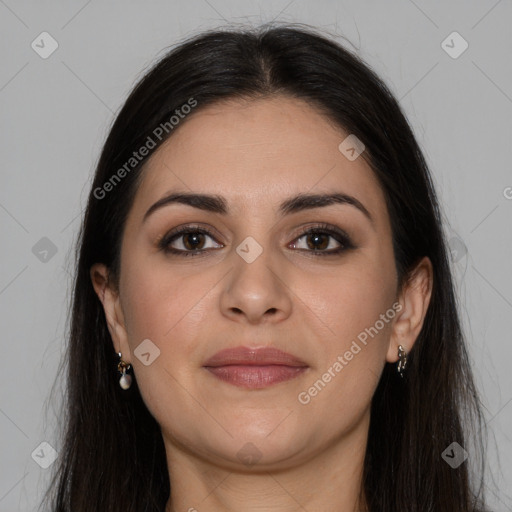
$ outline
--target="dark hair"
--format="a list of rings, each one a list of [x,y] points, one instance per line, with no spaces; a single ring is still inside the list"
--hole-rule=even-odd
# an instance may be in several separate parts
[[[306,101],[347,132],[355,135],[366,145],[365,156],[384,192],[391,222],[395,260],[400,286],[405,283],[418,260],[427,255],[434,269],[432,296],[423,327],[409,357],[405,379],[399,379],[394,365],[386,364],[373,398],[362,491],[370,512],[463,512],[483,510],[483,477],[484,473],[482,415],[461,328],[441,214],[428,167],[401,108],[382,80],[354,53],[307,27],[297,25],[215,30],[191,38],[168,52],[136,85],[115,119],[99,159],[76,249],[76,274],[70,315],[69,342],[66,352],[67,380],[63,442],[53,479],[44,500],[51,499],[52,511],[86,511],[163,512],[170,492],[164,445],[160,428],[141,399],[136,380],[128,391],[119,390],[117,361],[101,304],[93,289],[89,271],[94,262],[108,265],[114,284],[118,278],[123,231],[148,155],[128,169],[125,163],[151,138],[157,146],[173,133],[169,121],[183,105],[197,102],[194,111],[225,99],[252,99],[280,94]],[[475,483],[467,461],[454,470],[440,455],[454,441],[467,448],[469,427],[475,428],[475,451],[470,451],[470,461],[481,460]],[[167,126],[161,141],[155,135],[155,127]],[[98,197],[108,181],[111,185],[107,197]],[[121,167],[126,170],[121,179],[112,180]]]

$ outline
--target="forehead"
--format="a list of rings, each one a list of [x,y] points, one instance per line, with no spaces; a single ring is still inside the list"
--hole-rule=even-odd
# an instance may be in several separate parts
[[[339,145],[349,134],[303,100],[282,96],[263,99],[223,101],[198,110],[189,116],[147,162],[141,184],[137,193],[134,208],[148,207],[170,190],[190,191],[221,195],[226,197],[234,213],[255,212],[264,207],[278,204],[285,198],[298,193],[319,193],[335,191],[356,196],[377,219],[386,209],[382,190],[372,170],[362,155],[351,162],[339,149]]]

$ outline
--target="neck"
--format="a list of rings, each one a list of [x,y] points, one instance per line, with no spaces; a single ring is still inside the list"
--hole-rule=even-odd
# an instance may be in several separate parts
[[[258,469],[254,466],[248,470],[228,468],[187,452],[164,437],[169,469],[171,494],[165,512],[240,512],[259,512],[263,510],[271,512],[290,512],[300,510],[321,510],[325,512],[361,512],[367,510],[364,498],[360,501],[364,459],[366,448],[369,420],[369,413],[358,426],[330,444],[310,458],[292,466],[263,469]]]

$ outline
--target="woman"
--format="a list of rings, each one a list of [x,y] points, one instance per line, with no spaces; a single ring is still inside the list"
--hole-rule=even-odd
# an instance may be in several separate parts
[[[68,390],[65,438],[55,479],[48,495],[53,511],[179,511],[283,510],[400,512],[484,510],[482,484],[475,486],[468,468],[482,459],[467,435],[476,432],[476,447],[482,449],[481,414],[458,316],[440,210],[427,166],[403,113],[384,83],[356,56],[312,30],[293,27],[214,31],[199,35],[170,51],[136,86],[115,120],[99,160],[78,244],[76,278],[67,356]]]

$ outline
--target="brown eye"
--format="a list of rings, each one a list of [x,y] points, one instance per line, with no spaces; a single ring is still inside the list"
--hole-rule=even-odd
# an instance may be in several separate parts
[[[319,233],[311,233],[306,236],[307,244],[310,249],[315,250],[320,250],[328,248],[330,235]]]
[[[201,249],[205,241],[205,237],[203,233],[196,232],[193,232],[182,235],[183,244],[186,249],[191,250],[197,249]]]
[[[172,231],[162,238],[158,245],[160,249],[166,253],[171,253],[186,256],[192,256],[201,254],[215,248],[223,247],[223,244],[211,244],[207,246],[209,238],[216,243],[214,236],[206,228],[202,228],[191,226],[186,226]]]
[[[329,254],[343,250],[348,243],[343,240],[339,235],[335,237],[331,234],[318,231],[310,231],[297,238],[293,245],[295,249],[307,250],[320,253],[320,252]],[[305,243],[299,241],[304,239]]]
[[[335,255],[350,249],[354,249],[355,247],[348,235],[343,231],[338,228],[327,224],[324,224],[320,226],[316,226],[305,231],[297,238],[292,243],[290,247],[311,253],[315,255]]]

